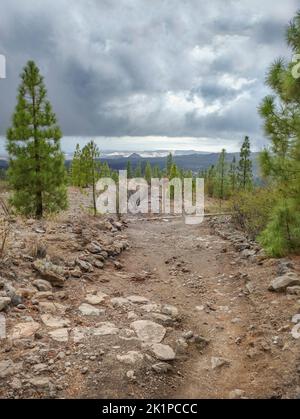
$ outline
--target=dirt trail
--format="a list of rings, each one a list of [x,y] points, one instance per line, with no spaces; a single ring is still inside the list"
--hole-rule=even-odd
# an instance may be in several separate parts
[[[298,352],[289,348],[290,342],[282,349],[284,343],[277,337],[280,324],[285,325],[285,331],[290,329],[286,326],[290,321],[282,307],[282,314],[278,307],[280,296],[275,296],[266,290],[268,282],[274,275],[274,267],[257,265],[242,259],[229,243],[213,233],[207,221],[198,226],[188,226],[180,219],[156,221],[133,221],[129,225],[128,234],[132,249],[121,257],[126,271],[136,273],[147,271],[153,273],[153,278],[135,286],[135,292],[158,301],[175,305],[180,311],[182,319],[179,329],[193,332],[210,339],[210,345],[201,352],[190,346],[187,356],[180,361],[178,367],[179,380],[171,387],[164,387],[163,397],[201,398],[225,398],[231,396],[230,391],[241,390],[246,397],[280,397],[293,383],[293,361]],[[213,369],[211,364],[213,356],[227,359],[229,364]],[[250,296],[245,290],[245,280],[241,278],[245,274],[254,286]],[[286,332],[285,336],[286,342],[292,341]]]
[[[16,220],[12,237],[13,244],[2,267],[2,288],[0,295],[2,303],[16,299],[16,303],[6,306],[7,334],[0,349],[0,398],[230,398],[265,398],[298,397],[300,393],[300,367],[299,348],[300,340],[292,337],[292,317],[300,311],[299,296],[268,292],[268,285],[277,275],[278,261],[247,256],[247,251],[236,251],[230,241],[217,235],[208,220],[197,226],[187,226],[181,218],[153,219],[129,216],[127,229],[115,220],[70,212],[55,221],[40,222]],[[35,254],[36,242],[56,268],[67,274],[61,289],[44,282],[33,285],[40,276],[33,267],[34,258],[30,254]],[[300,261],[295,259],[293,263],[295,271],[300,271]],[[74,201],[78,202],[78,194],[74,192]],[[81,195],[83,205],[87,198]],[[46,260],[37,259],[41,265]],[[7,292],[14,296],[7,299]]]

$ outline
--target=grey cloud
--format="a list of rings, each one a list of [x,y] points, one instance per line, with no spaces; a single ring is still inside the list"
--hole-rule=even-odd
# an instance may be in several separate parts
[[[44,75],[50,97],[65,135],[142,136],[153,135],[206,137],[232,139],[247,133],[255,138],[262,138],[261,123],[257,114],[257,105],[266,93],[264,80],[267,67],[277,55],[288,54],[284,41],[284,28],[295,12],[298,4],[293,0],[284,1],[284,12],[274,6],[274,1],[246,0],[242,2],[217,0],[209,2],[198,0],[175,1],[165,0],[109,0],[102,1],[90,0],[46,0],[42,2],[14,0],[3,0],[0,33],[0,52],[7,56],[8,78],[0,81],[0,134],[5,134],[15,102],[19,73],[28,59],[35,59]],[[227,78],[226,84],[219,81],[225,73]]]

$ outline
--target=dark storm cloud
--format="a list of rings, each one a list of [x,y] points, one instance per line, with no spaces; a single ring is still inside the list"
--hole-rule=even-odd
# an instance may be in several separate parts
[[[257,105],[266,93],[264,84],[265,72],[268,66],[276,56],[288,53],[284,41],[284,28],[297,9],[297,2],[293,0],[282,1],[234,0],[213,0],[209,2],[198,0],[174,1],[168,0],[112,0],[108,1],[84,0],[45,0],[41,2],[30,0],[2,0],[0,31],[0,53],[7,56],[7,80],[0,80],[0,134],[4,133],[14,106],[19,73],[28,59],[34,59],[44,74],[49,94],[65,135],[142,136],[152,135],[205,137],[231,139],[238,138],[246,133],[260,141],[262,137],[261,123],[257,115]]]

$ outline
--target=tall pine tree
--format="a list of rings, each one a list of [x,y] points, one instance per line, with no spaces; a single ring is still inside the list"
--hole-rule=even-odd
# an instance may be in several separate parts
[[[266,149],[260,156],[260,162],[264,174],[275,188],[278,194],[277,202],[272,211],[268,225],[261,235],[261,242],[269,253],[275,256],[282,256],[291,252],[300,251],[300,78],[294,76],[295,62],[286,63],[282,58],[275,60],[269,71],[267,78],[267,84],[273,90],[273,95],[267,96],[263,101],[259,109],[265,123],[265,131],[271,143],[271,150]],[[294,54],[300,54],[300,10],[287,29],[287,41]]]
[[[251,154],[250,145],[250,141],[248,136],[246,136],[242,145],[240,153],[240,158],[238,166],[238,175],[239,187],[244,190],[251,189],[253,181],[252,168]]]
[[[7,149],[9,156],[9,182],[13,189],[12,203],[20,213],[41,218],[45,212],[54,212],[67,207],[66,181],[66,172],[64,164],[64,156],[60,148],[60,139],[62,135],[57,123],[55,115],[48,100],[43,78],[34,62],[29,60],[21,75],[21,82],[19,89],[16,108],[12,120],[12,125],[7,132]]]
[[[82,150],[82,157],[85,163],[85,167],[84,171],[86,184],[92,186],[92,191],[93,207],[94,215],[98,214],[97,213],[96,202],[96,183],[99,178],[100,164],[97,160],[100,156],[100,151],[94,141],[90,141]]]

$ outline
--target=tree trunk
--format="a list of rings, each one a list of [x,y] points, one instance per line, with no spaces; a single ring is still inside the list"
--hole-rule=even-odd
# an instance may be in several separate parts
[[[92,156],[92,180],[93,198],[93,202],[94,216],[96,216],[97,215],[96,200],[95,181],[95,173],[94,160],[94,156]]]
[[[35,172],[36,170],[36,208],[35,212],[36,214],[36,218],[40,219],[43,215],[43,206],[42,193],[40,175],[41,168],[40,167],[39,145],[39,141],[37,135],[36,113],[35,105],[36,107],[35,98],[35,91],[33,87],[32,99],[33,109],[33,117],[34,137],[35,157],[36,167]]]

